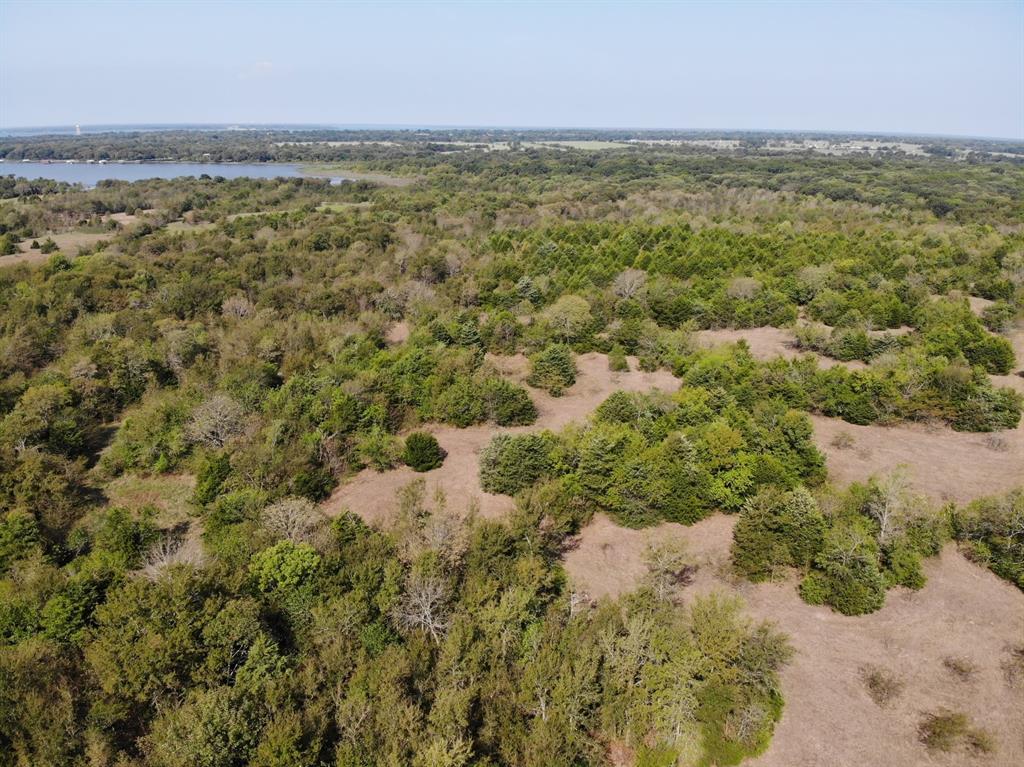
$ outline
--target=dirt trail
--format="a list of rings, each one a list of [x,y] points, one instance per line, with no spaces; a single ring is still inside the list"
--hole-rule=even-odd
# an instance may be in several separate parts
[[[891,589],[883,609],[869,616],[848,617],[800,601],[794,580],[759,585],[736,580],[728,575],[728,554],[735,517],[717,515],[689,527],[668,524],[642,531],[622,529],[600,514],[582,531],[578,547],[566,555],[564,564],[572,584],[595,598],[618,595],[638,586],[644,574],[643,555],[648,540],[671,538],[684,541],[699,568],[692,583],[681,590],[683,602],[705,592],[720,591],[741,595],[752,618],[772,620],[790,637],[797,654],[781,676],[786,709],[767,753],[748,763],[757,767],[899,767],[973,764],[962,752],[933,757],[917,742],[916,729],[921,713],[943,706],[964,711],[997,739],[997,753],[977,760],[977,764],[1005,767],[1024,763],[1024,711],[1019,692],[1010,689],[1000,668],[1009,645],[1024,641],[1024,594],[987,571],[968,563],[951,545],[924,565],[929,581],[922,590]],[[870,700],[861,677],[861,668],[870,664],[895,672],[906,686],[902,694],[885,709]],[[979,668],[971,680],[962,682],[942,666],[948,656],[965,657]]]
[[[582,421],[608,396],[616,390],[645,391],[656,389],[671,392],[678,388],[679,381],[667,371],[645,372],[637,370],[637,362],[632,358],[630,372],[613,373],[609,369],[606,355],[591,353],[577,357],[578,381],[561,397],[555,398],[541,390],[529,389],[538,411],[538,420],[529,427],[503,428],[487,424],[462,429],[441,425],[428,425],[424,428],[433,434],[448,454],[444,464],[437,469],[419,475],[406,466],[380,473],[369,468],[339,487],[324,504],[325,513],[336,514],[345,509],[353,511],[372,524],[380,524],[397,508],[396,492],[417,477],[423,477],[430,496],[438,487],[444,491],[450,509],[462,512],[475,500],[483,517],[502,517],[515,507],[512,498],[483,492],[479,482],[479,454],[495,434],[561,429],[572,421]],[[488,356],[487,361],[500,373],[513,380],[524,381],[530,367],[525,356]]]

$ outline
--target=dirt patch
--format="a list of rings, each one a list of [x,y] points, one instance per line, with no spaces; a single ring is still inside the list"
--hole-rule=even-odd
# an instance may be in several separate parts
[[[917,490],[939,501],[951,500],[961,503],[1008,490],[1019,485],[1024,477],[1024,428],[990,434],[956,432],[946,427],[930,427],[920,424],[904,424],[896,426],[858,426],[833,418],[811,415],[815,443],[826,456],[829,475],[837,484],[844,485],[886,473],[900,465],[906,466],[911,483]]]
[[[682,541],[697,567],[693,588],[700,590],[720,582],[716,572],[728,558],[735,518],[722,514],[717,514],[688,527],[675,523],[665,523],[645,529],[622,528],[604,514],[597,514],[581,532],[574,545],[564,558],[564,566],[572,583],[593,599],[614,598],[636,589],[646,576],[644,556],[649,544]]]
[[[978,762],[1002,767],[1024,763],[1024,707],[1005,679],[1000,667],[1009,645],[1019,643],[1024,635],[1024,594],[990,573],[969,563],[951,546],[924,564],[928,582],[920,592],[892,589],[882,610],[869,616],[847,617],[800,601],[794,580],[759,585],[736,581],[728,576],[728,554],[735,517],[717,515],[687,528],[666,524],[643,531],[622,529],[600,514],[582,531],[578,547],[564,558],[571,585],[596,598],[624,593],[638,585],[645,572],[643,556],[648,540],[670,537],[685,541],[699,568],[692,583],[680,592],[683,602],[713,590],[741,595],[752,618],[772,620],[790,637],[797,654],[781,677],[787,706],[767,753],[747,763],[759,767],[833,767],[956,765],[967,763],[964,754],[930,755],[917,740],[916,728],[922,712],[944,707],[964,711],[997,739],[997,752]],[[904,684],[903,692],[884,709],[870,700],[860,670],[869,665],[893,671]],[[965,657],[979,669],[969,682],[962,681],[947,671],[942,664],[948,656]]]
[[[462,512],[473,502],[478,503],[480,514],[486,517],[501,517],[515,508],[511,497],[483,492],[479,482],[479,453],[496,433],[519,433],[546,429],[557,430],[574,421],[582,421],[615,390],[648,391],[654,389],[670,392],[678,389],[679,381],[667,371],[646,372],[637,370],[636,360],[631,358],[631,371],[610,372],[606,355],[591,353],[577,357],[578,380],[562,397],[554,398],[544,391],[530,388],[530,393],[538,409],[538,421],[530,427],[505,428],[483,425],[462,429],[439,425],[424,427],[433,434],[448,454],[444,464],[437,469],[418,475],[406,466],[381,473],[368,468],[338,488],[324,504],[325,513],[336,514],[345,509],[353,511],[372,524],[381,524],[397,507],[396,492],[418,476],[424,477],[429,495],[437,488],[443,489],[451,510]],[[528,374],[529,362],[523,355],[505,356],[488,355],[487,360],[499,373],[521,383]]]
[[[401,320],[393,324],[388,331],[385,339],[388,344],[393,345],[401,344],[408,340],[411,331],[409,321]]]
[[[971,309],[976,315],[980,316],[983,314],[984,310],[995,303],[993,300],[975,296],[966,296]]]

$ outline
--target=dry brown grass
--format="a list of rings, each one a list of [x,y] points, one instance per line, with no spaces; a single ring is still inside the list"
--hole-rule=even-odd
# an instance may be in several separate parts
[[[972,680],[978,671],[978,666],[970,659],[961,655],[952,655],[943,659],[943,666],[948,672],[961,681],[967,682]]]
[[[370,523],[381,523],[396,507],[396,493],[418,475],[425,478],[429,495],[439,488],[445,493],[449,507],[460,513],[473,504],[478,504],[480,515],[491,518],[503,516],[514,508],[514,501],[506,496],[483,492],[479,480],[479,454],[496,433],[521,433],[546,429],[559,430],[571,422],[581,422],[606,398],[616,390],[647,391],[654,389],[673,391],[678,388],[679,381],[667,371],[645,372],[637,370],[636,360],[631,360],[631,371],[618,373],[609,371],[606,355],[591,353],[577,357],[578,381],[557,399],[542,390],[529,389],[538,410],[538,422],[528,427],[502,428],[486,424],[462,429],[441,425],[427,426],[426,430],[433,434],[447,454],[444,465],[421,475],[404,466],[383,473],[367,469],[335,490],[324,506],[326,513],[337,514],[344,508],[358,514]],[[529,370],[528,360],[522,355],[510,356],[488,355],[487,362],[503,375],[520,383],[524,382]]]
[[[1020,484],[1024,474],[1024,428],[999,433],[1000,450],[992,449],[990,435],[954,431],[942,425],[906,424],[891,427],[854,425],[835,418],[811,416],[814,429],[814,441],[826,456],[829,475],[837,484],[845,485],[855,481],[862,482],[874,475],[886,474],[899,465],[905,465],[912,484],[917,491],[940,501],[951,500],[962,503],[984,496],[1006,491]],[[834,443],[846,433],[855,441],[855,449],[847,449]]]
[[[787,359],[794,359],[804,356],[811,356],[816,358],[820,367],[826,369],[837,366],[842,366],[853,370],[866,368],[865,363],[856,360],[844,362],[820,355],[813,352],[799,350],[795,347],[793,331],[767,326],[755,328],[703,330],[695,332],[695,338],[698,344],[706,348],[735,343],[743,339],[749,347],[751,354],[755,359],[766,361],[780,357]]]
[[[988,571],[968,563],[951,545],[924,564],[928,582],[922,590],[891,589],[884,607],[872,615],[849,617],[800,601],[794,580],[760,584],[736,581],[729,576],[728,554],[735,517],[717,515],[689,527],[668,524],[644,531],[622,529],[600,514],[582,531],[578,547],[564,557],[571,587],[596,596],[620,594],[636,586],[644,575],[643,556],[648,538],[681,540],[701,565],[692,584],[681,590],[684,601],[716,589],[742,595],[753,618],[772,620],[791,638],[797,654],[781,675],[786,707],[767,753],[745,764],[763,767],[840,767],[941,765],[945,767],[962,764],[968,744],[949,754],[929,753],[916,737],[922,711],[956,706],[991,734],[997,750],[985,758],[987,766],[1010,767],[1024,763],[1024,711],[999,662],[1024,634],[1024,594]],[[883,707],[876,704],[864,681],[864,668],[897,669],[904,689]],[[943,659],[968,652],[981,662],[970,686],[942,671]]]

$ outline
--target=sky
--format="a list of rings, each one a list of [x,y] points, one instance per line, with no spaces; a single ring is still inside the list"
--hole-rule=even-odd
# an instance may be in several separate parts
[[[0,0],[0,127],[160,123],[284,123],[472,126],[823,130],[1024,138],[1024,0],[957,2],[607,2],[371,3],[311,2],[71,2]]]

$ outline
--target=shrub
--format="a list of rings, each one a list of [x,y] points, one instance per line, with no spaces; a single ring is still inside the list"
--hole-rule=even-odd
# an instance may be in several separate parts
[[[227,452],[218,452],[206,456],[200,466],[197,476],[196,486],[192,498],[194,503],[201,506],[212,502],[220,493],[224,482],[231,472],[230,457]]]
[[[375,427],[367,433],[360,436],[358,443],[358,454],[364,463],[378,471],[385,471],[392,468],[397,464],[402,451],[399,440],[379,427]]]
[[[826,526],[824,518],[815,500],[805,488],[799,488],[790,492],[782,492],[774,488],[766,488],[746,502],[733,534],[732,561],[737,570],[755,581],[766,579],[779,567],[808,567],[822,548]]]
[[[608,357],[609,370],[613,372],[629,372],[629,366],[625,351],[621,345],[615,344],[609,352]]]
[[[799,588],[799,593],[804,602],[813,605],[824,605],[829,597],[829,592],[828,581],[823,573],[819,571],[811,571],[801,582]]]
[[[530,385],[547,390],[553,396],[560,396],[565,388],[571,387],[575,383],[576,373],[576,367],[571,350],[567,346],[560,344],[552,344],[530,358],[531,366],[531,371],[527,380]]]
[[[462,428],[483,422],[487,416],[486,402],[480,387],[470,378],[462,376],[455,379],[441,394],[437,399],[434,410],[436,418],[441,421]]]
[[[905,544],[888,547],[884,553],[885,575],[887,584],[891,586],[898,585],[917,590],[925,586],[926,578],[922,569],[921,555],[918,551]]]
[[[877,705],[884,706],[899,695],[903,691],[904,683],[894,673],[878,667],[868,666],[861,669],[861,675],[870,696]]]
[[[877,544],[865,528],[864,521],[840,519],[826,532],[821,553],[815,559],[815,565],[819,570],[804,580],[800,588],[801,597],[813,604],[827,604],[845,615],[859,615],[875,611],[881,607],[885,598],[885,582],[879,566],[879,554]]]
[[[968,658],[961,656],[948,656],[943,659],[943,665],[945,669],[962,681],[969,681],[974,677],[978,670],[977,665]]]
[[[415,471],[420,472],[426,472],[441,466],[445,457],[445,453],[433,435],[423,432],[415,432],[406,437],[403,461]]]
[[[930,750],[945,752],[952,751],[957,745],[964,745],[967,749],[981,753],[988,753],[994,750],[994,743],[990,734],[984,730],[972,727],[970,718],[961,712],[940,709],[939,711],[925,714],[918,727],[919,740]]]
[[[532,424],[536,420],[537,410],[529,394],[524,388],[501,378],[495,378],[487,381],[484,388],[484,395],[488,418],[501,426],[515,426]]]
[[[547,474],[552,468],[552,437],[547,434],[534,434],[516,435],[500,434],[495,436],[480,455],[480,478],[483,489],[488,492],[512,495],[533,484]]]
[[[320,557],[312,547],[304,543],[297,544],[284,539],[272,547],[259,552],[253,557],[250,569],[256,584],[260,591],[265,593],[294,590],[308,581],[319,567]]]
[[[956,510],[952,516],[954,537],[960,541],[971,559],[988,567],[999,576],[1024,589],[1024,538],[1019,532],[1024,526],[1024,490],[1017,489],[1003,496],[978,499],[964,508]]]

